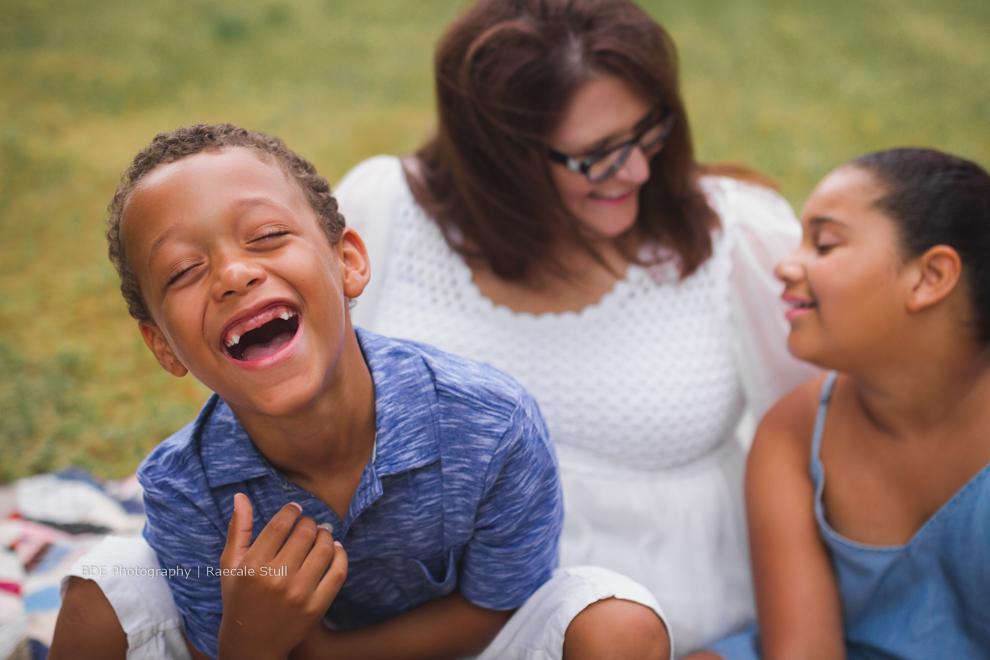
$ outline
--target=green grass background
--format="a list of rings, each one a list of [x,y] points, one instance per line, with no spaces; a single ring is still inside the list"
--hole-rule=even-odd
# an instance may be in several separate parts
[[[229,121],[276,134],[313,161],[332,182],[367,155],[410,152],[428,135],[433,124],[432,49],[442,30],[465,4],[462,0],[299,0],[285,4],[261,0],[158,0],[154,3],[119,0],[4,0],[0,5],[0,482],[74,463],[109,478],[127,475],[152,446],[191,419],[208,392],[189,377],[175,380],[160,369],[144,346],[119,294],[102,235],[106,207],[122,169],[154,134],[189,123]],[[789,200],[798,208],[817,180],[833,167],[863,152],[899,145],[933,146],[990,165],[990,1],[981,0],[645,0],[641,4],[670,30],[680,50],[683,86],[701,159],[749,163],[779,179]]]

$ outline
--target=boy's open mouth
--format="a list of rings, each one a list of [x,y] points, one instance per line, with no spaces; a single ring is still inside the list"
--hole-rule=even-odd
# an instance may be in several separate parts
[[[297,311],[285,305],[277,305],[266,309],[254,316],[237,323],[227,330],[223,337],[223,350],[232,358],[239,361],[252,361],[264,359],[276,353],[293,339],[299,327],[299,316]]]

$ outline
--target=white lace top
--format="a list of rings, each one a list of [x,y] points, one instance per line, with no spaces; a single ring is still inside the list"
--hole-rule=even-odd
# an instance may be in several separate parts
[[[422,341],[496,366],[519,380],[537,398],[555,442],[600,463],[650,469],[684,466],[708,453],[732,435],[748,400],[759,415],[779,396],[810,374],[785,353],[786,324],[777,298],[781,287],[769,273],[777,259],[795,244],[801,230],[786,202],[768,190],[729,179],[709,177],[702,184],[722,220],[722,230],[714,233],[714,254],[697,272],[680,282],[672,264],[648,269],[635,266],[599,302],[576,313],[530,315],[497,306],[479,292],[464,261],[448,247],[440,231],[415,202],[407,187],[398,158],[376,157],[357,166],[334,190],[347,220],[368,242],[374,283],[353,309],[354,323],[384,334]]]

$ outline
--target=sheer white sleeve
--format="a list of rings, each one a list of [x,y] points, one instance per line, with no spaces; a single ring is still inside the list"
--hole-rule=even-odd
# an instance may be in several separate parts
[[[790,206],[780,195],[766,188],[732,179],[711,177],[704,180],[704,187],[721,218],[731,254],[731,314],[734,337],[734,350],[748,408],[737,434],[744,447],[748,448],[758,419],[782,396],[818,373],[818,368],[793,358],[787,347],[788,324],[784,316],[786,309],[780,298],[784,286],[773,274],[775,264],[799,244],[801,236],[801,227]]]
[[[370,158],[360,163],[348,172],[332,190],[348,226],[354,229],[362,238],[368,251],[372,269],[371,280],[350,311],[353,325],[372,329],[381,294],[381,285],[384,281],[389,259],[389,246],[395,215],[400,212],[401,202],[409,193],[401,163],[398,157],[382,155]]]

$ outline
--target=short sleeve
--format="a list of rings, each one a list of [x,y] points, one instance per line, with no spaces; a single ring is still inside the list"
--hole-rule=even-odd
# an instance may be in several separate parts
[[[464,597],[478,606],[496,610],[518,609],[551,576],[557,564],[558,540],[563,521],[563,504],[555,453],[545,424],[534,401],[528,395],[515,413],[490,464],[485,480],[485,490],[477,511],[474,534],[468,543],[462,562],[459,578],[459,589]]]
[[[185,577],[169,578],[169,585],[177,608],[181,614],[186,634],[193,645],[208,656],[215,658],[222,615],[222,601],[220,579],[212,570],[219,567],[219,560],[225,544],[225,530],[220,529],[208,512],[166,480],[147,478],[147,474],[141,473],[147,518],[144,530],[145,539],[154,551],[163,570],[178,569]]]
[[[371,279],[351,311],[351,318],[354,325],[366,328],[372,328],[389,259],[390,240],[395,219],[400,212],[402,201],[410,199],[410,194],[401,162],[397,157],[381,155],[370,158],[360,163],[347,173],[335,187],[333,192],[348,227],[353,228],[362,238],[368,251],[371,267]]]
[[[731,258],[730,301],[735,356],[747,403],[748,429],[742,433],[744,445],[748,446],[756,423],[769,408],[786,393],[819,373],[817,368],[793,357],[786,346],[789,326],[784,315],[786,309],[780,298],[784,287],[774,274],[775,265],[800,243],[801,227],[790,206],[780,195],[768,188],[731,179],[710,177],[704,180],[704,186],[722,221]]]

